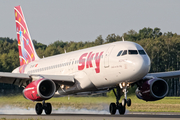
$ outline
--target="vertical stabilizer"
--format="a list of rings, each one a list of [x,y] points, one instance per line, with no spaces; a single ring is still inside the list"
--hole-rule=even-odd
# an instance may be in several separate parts
[[[34,47],[33,43],[31,39],[30,34],[28,30],[26,22],[22,11],[21,6],[18,6],[14,7],[15,14],[16,30],[18,43],[19,55],[20,65],[24,65],[32,61],[34,61],[40,59],[37,54]]]

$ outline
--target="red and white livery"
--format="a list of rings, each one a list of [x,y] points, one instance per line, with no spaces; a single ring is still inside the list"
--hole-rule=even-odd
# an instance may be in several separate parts
[[[127,99],[127,89],[132,85],[136,84],[137,86],[136,94],[138,98],[147,101],[153,101],[158,100],[164,98],[167,94],[169,88],[167,82],[163,78],[175,77],[180,75],[179,71],[166,72],[158,73],[148,73],[150,68],[150,61],[149,57],[143,48],[138,44],[133,42],[125,41],[121,41],[75,51],[62,54],[40,59],[36,53],[35,49],[28,30],[22,10],[20,6],[16,6],[14,9],[15,11],[16,31],[17,35],[19,52],[20,66],[14,70],[10,73],[4,72],[0,72],[0,82],[5,83],[12,84],[24,87],[23,93],[24,97],[30,100],[35,101],[42,101],[42,104],[37,102],[35,109],[37,114],[40,115],[44,109],[46,114],[51,114],[52,108],[51,103],[46,103],[44,102],[54,96],[75,95],[93,94],[105,92],[112,90],[116,97],[116,103],[110,103],[109,109],[111,114],[115,114],[117,109],[120,114],[124,114],[127,106],[131,106],[131,99]],[[121,103],[119,100],[124,93],[124,98]]]

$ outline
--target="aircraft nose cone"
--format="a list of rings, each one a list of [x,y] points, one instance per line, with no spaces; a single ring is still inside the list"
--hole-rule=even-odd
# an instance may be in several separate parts
[[[134,65],[135,63],[134,68],[134,73],[137,79],[141,79],[143,77],[149,72],[150,68],[150,60],[148,56],[142,56],[138,58],[139,59],[134,60]]]

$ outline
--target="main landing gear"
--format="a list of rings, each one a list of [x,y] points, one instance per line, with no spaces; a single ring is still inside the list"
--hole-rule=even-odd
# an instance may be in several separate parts
[[[120,85],[115,88],[116,90],[116,92],[113,88],[114,95],[116,96],[116,103],[111,103],[109,107],[109,110],[112,116],[113,115],[117,112],[115,111],[118,110],[120,115],[124,115],[126,110],[126,104],[128,107],[131,106],[131,99],[127,99],[127,91],[128,93],[127,88],[129,85],[125,83],[121,83],[123,84],[118,84]],[[122,101],[122,103],[119,103],[119,101],[121,97],[123,94],[124,91],[124,95],[125,97]]]
[[[52,111],[52,108],[51,103],[45,103],[45,101],[43,101],[42,105],[41,103],[37,103],[35,107],[35,108],[37,115],[41,115],[43,110],[45,111],[46,115],[50,115]]]

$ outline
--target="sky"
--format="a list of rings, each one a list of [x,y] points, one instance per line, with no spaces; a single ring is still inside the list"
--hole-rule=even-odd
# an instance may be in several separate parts
[[[32,39],[33,39],[44,44],[48,45],[58,40],[67,41],[77,41],[75,42],[84,41],[94,41],[100,34],[104,39],[110,34],[114,34],[122,36],[124,32],[125,33],[133,29],[137,32],[145,27],[155,28],[156,27],[160,28],[162,32],[171,32],[175,33],[180,34],[180,0],[31,0],[27,1],[23,0],[0,0],[0,37],[8,37],[16,40],[16,33],[14,11],[14,6],[21,5],[26,21]]]

